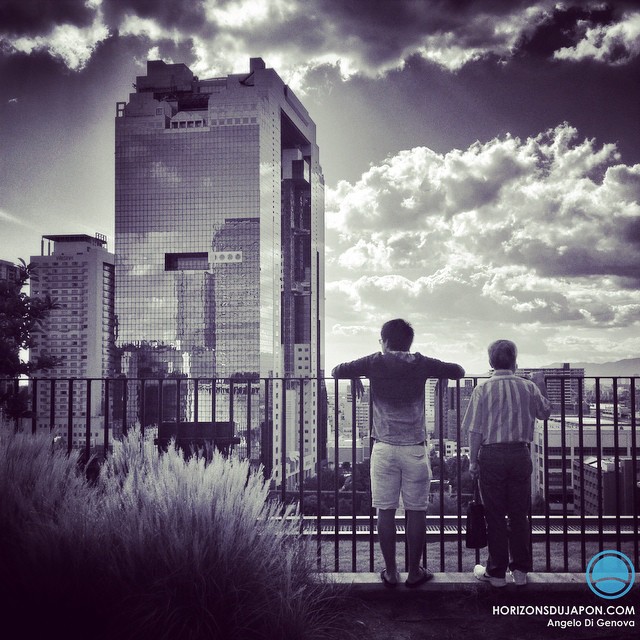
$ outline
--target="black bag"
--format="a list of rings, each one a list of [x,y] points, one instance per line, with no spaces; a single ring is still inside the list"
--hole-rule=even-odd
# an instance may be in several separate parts
[[[487,539],[486,524],[483,505],[480,496],[478,479],[476,477],[473,482],[474,486],[474,496],[468,506],[467,512],[466,529],[466,548],[476,549],[480,549],[487,546]]]

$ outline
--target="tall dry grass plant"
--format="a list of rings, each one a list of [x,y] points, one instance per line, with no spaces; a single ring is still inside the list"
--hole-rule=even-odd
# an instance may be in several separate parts
[[[298,532],[290,509],[268,501],[268,482],[245,461],[214,452],[209,461],[199,454],[186,459],[172,446],[160,456],[152,443],[143,441],[138,431],[133,429],[102,465],[96,484],[87,483],[77,457],[55,449],[47,437],[5,433],[0,438],[0,551],[2,572],[12,576],[13,587],[0,591],[11,603],[38,597],[69,636],[172,639],[337,638],[343,625],[340,616],[341,594],[331,585],[318,584],[312,577],[313,560]],[[73,621],[93,627],[91,636],[74,627]]]

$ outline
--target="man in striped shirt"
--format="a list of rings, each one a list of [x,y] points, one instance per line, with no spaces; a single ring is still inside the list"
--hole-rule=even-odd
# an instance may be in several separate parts
[[[516,344],[508,340],[498,340],[490,345],[488,350],[490,364],[494,371],[491,378],[474,389],[462,424],[469,432],[470,454],[470,473],[476,478],[479,474],[480,487],[487,522],[488,558],[486,567],[478,564],[474,570],[475,577],[496,587],[505,587],[508,568],[516,585],[526,585],[527,572],[531,570],[530,530],[528,517],[530,498],[530,480],[532,464],[529,446],[532,439],[536,419],[548,419],[551,409],[543,374],[534,374],[530,380],[515,375],[517,354]]]

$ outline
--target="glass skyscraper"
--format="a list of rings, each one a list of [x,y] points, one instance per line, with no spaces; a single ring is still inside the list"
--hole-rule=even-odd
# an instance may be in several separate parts
[[[146,75],[138,77],[128,103],[117,103],[115,155],[116,196],[115,209],[116,309],[124,375],[136,378],[180,377],[237,380],[290,377],[310,379],[323,375],[324,289],[324,184],[315,137],[315,125],[303,105],[272,69],[267,69],[261,58],[252,58],[248,73],[206,80],[197,79],[186,65],[148,61]]]

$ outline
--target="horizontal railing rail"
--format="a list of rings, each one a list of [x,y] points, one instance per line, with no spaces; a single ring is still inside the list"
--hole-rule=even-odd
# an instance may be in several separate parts
[[[298,508],[301,533],[315,541],[319,567],[326,570],[373,570],[377,561],[375,513],[371,506],[368,463],[371,446],[372,401],[366,379],[361,399],[348,381],[319,378],[188,378],[179,376],[159,378],[56,379],[0,380],[0,397],[14,399],[5,405],[4,415],[14,427],[35,432],[47,430],[68,449],[80,448],[84,460],[99,460],[134,426],[163,449],[172,438],[187,453],[210,441],[219,448],[250,459],[271,481],[271,496]],[[550,419],[537,425],[531,452],[533,462],[531,519],[535,569],[564,571],[585,568],[592,553],[608,548],[623,550],[639,565],[638,418],[640,390],[637,377],[588,378],[549,374],[546,379],[554,410]],[[430,433],[432,484],[424,558],[442,569],[466,570],[480,555],[464,547],[466,507],[471,495],[462,419],[473,388],[483,379],[474,377],[448,383],[427,381],[425,412]],[[404,519],[397,516],[397,540],[404,541]]]
[[[562,540],[566,536],[572,541],[580,541],[583,537],[589,540],[597,540],[601,534],[605,540],[614,541],[619,533],[624,541],[633,541],[637,535],[633,516],[605,516],[601,520],[596,516],[586,516],[584,523],[579,516],[552,516],[547,519],[542,515],[533,515],[531,519],[531,534],[534,541],[544,540],[548,537]],[[351,516],[338,516],[337,526],[333,516],[320,516],[320,522],[313,516],[296,516],[290,518],[296,521],[303,520],[301,531],[306,536],[332,536],[336,534],[342,539],[348,539],[355,534],[357,537],[372,536],[377,540],[377,526],[371,523],[368,516],[356,516],[355,527]],[[455,515],[435,516],[427,515],[426,531],[428,543],[437,542],[442,536],[448,541],[455,540],[466,534],[466,517],[460,519]],[[404,517],[396,516],[396,535],[398,540],[402,541],[406,533]]]

